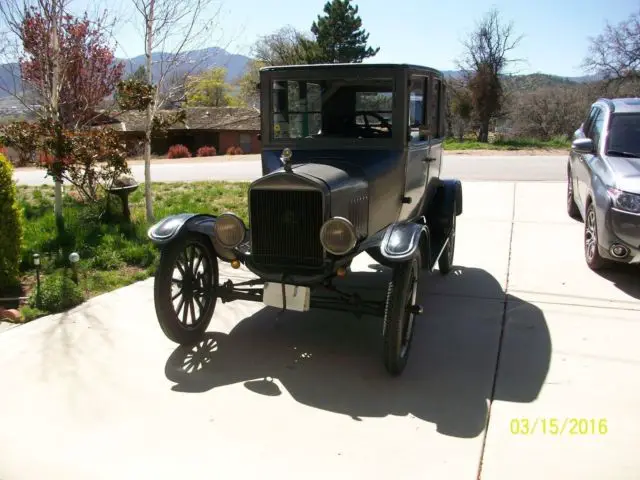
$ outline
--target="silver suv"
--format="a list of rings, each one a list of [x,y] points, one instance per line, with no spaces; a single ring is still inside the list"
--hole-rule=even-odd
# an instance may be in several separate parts
[[[584,219],[584,247],[585,259],[590,269],[597,270],[615,262],[640,264],[640,98],[625,98],[609,99],[601,98],[593,104],[586,120],[574,134],[567,170],[567,208],[570,216]]]

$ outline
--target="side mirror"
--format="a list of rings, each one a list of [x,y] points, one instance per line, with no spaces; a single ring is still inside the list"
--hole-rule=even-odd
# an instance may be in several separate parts
[[[573,141],[571,146],[572,150],[577,153],[584,154],[590,154],[594,152],[594,145],[592,139],[588,138],[581,138]]]

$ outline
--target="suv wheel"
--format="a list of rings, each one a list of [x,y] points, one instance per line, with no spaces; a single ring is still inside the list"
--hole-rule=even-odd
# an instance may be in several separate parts
[[[587,208],[584,225],[584,245],[585,259],[588,266],[593,270],[598,270],[606,267],[609,262],[599,254],[598,246],[599,244],[598,237],[596,211],[594,204],[590,202]]]

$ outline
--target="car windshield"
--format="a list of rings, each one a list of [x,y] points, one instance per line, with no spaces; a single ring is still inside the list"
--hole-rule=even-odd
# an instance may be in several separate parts
[[[275,80],[272,85],[272,139],[288,139],[330,137],[353,138],[391,138],[393,94],[393,79],[325,79],[312,81],[302,80]]]
[[[613,115],[610,121],[607,151],[611,154],[627,154],[640,155],[640,113],[619,113]]]

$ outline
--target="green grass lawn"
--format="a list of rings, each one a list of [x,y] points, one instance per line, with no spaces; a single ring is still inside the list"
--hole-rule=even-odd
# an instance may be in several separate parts
[[[110,221],[99,219],[103,208],[79,202],[75,196],[66,192],[64,198],[65,227],[63,233],[58,232],[53,211],[53,186],[32,187],[18,186],[18,195],[25,217],[25,227],[22,255],[23,284],[32,298],[21,310],[26,320],[50,313],[65,310],[89,298],[149,277],[154,273],[159,253],[145,234],[149,226],[145,219],[144,198],[142,185],[130,197],[132,221],[127,224],[119,214],[120,206],[117,200],[113,202]],[[231,210],[247,221],[247,183],[213,182],[195,182],[191,183],[154,183],[154,213],[157,220],[171,214],[185,212],[218,214]],[[42,284],[39,308],[34,304],[35,288],[35,271],[32,258],[34,253],[40,254]],[[79,252],[78,284],[72,283],[68,257],[71,252]]]
[[[462,143],[455,139],[447,138],[444,143],[445,150],[510,150],[533,149],[570,149],[571,142],[564,138],[558,138],[545,141],[534,139],[511,139],[505,140],[497,139],[487,143],[483,143],[471,140],[464,140]]]

